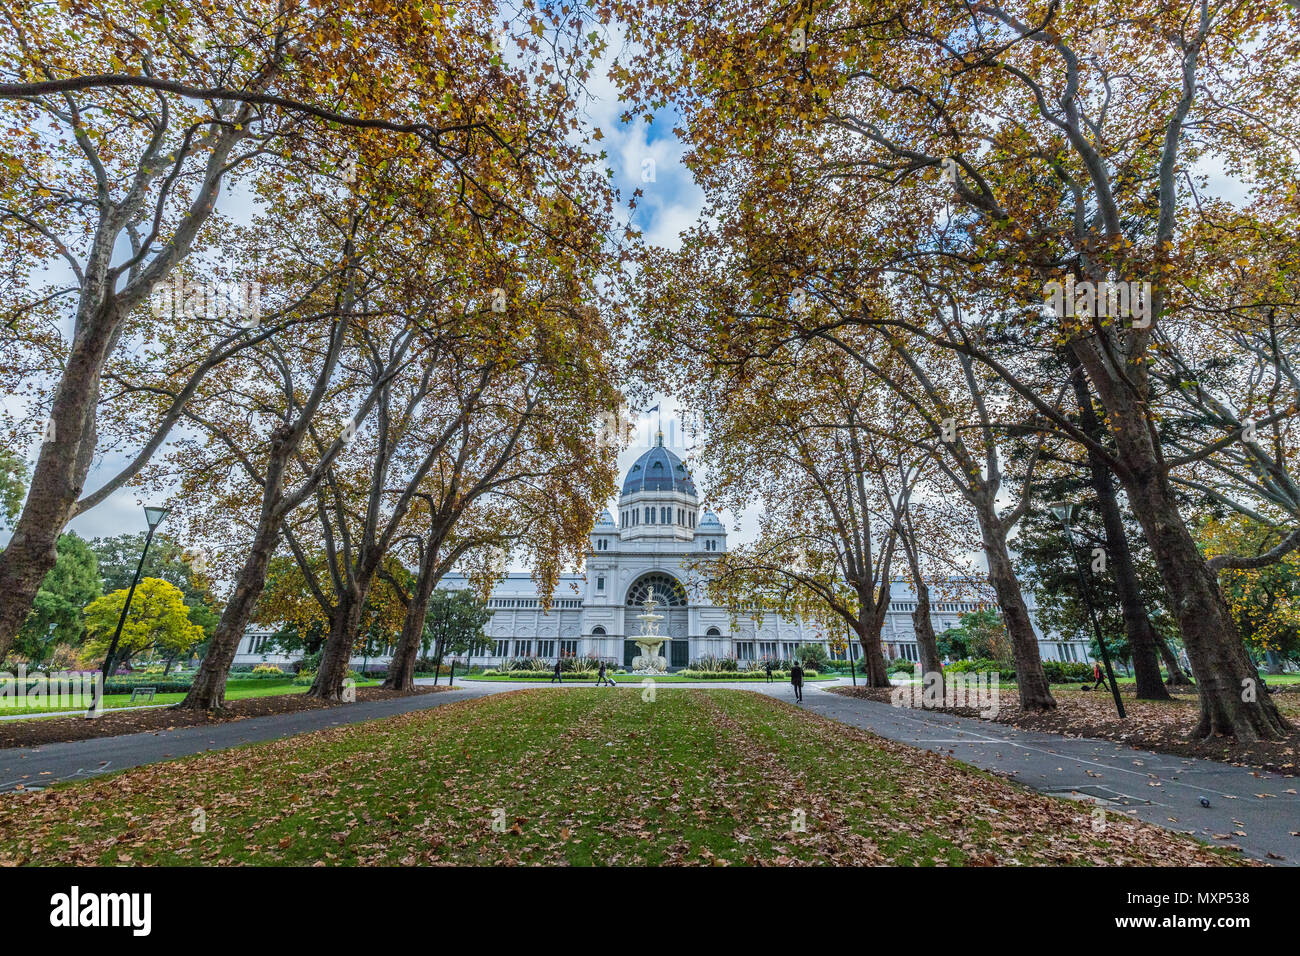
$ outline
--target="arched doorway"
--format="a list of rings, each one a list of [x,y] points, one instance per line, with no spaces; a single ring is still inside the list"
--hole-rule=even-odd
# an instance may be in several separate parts
[[[644,611],[643,604],[652,587],[657,604],[656,612],[666,616],[659,630],[671,639],[664,651],[671,668],[686,667],[689,663],[688,622],[688,598],[685,588],[678,579],[663,571],[651,571],[634,580],[626,595],[626,615],[628,638],[625,644],[625,666],[630,667],[639,650],[634,642],[634,635],[640,632],[640,623],[635,616]]]

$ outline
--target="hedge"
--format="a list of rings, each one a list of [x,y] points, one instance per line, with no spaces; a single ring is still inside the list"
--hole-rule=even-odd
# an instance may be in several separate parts
[[[158,681],[124,682],[112,680],[105,683],[103,693],[107,695],[112,694],[129,694],[134,690],[143,687],[152,687],[159,693],[184,693],[189,691],[191,687],[191,682],[165,681]]]
[[[1080,662],[1054,661],[1043,661],[1043,669],[1049,683],[1072,683],[1092,679],[1092,664]],[[1014,669],[991,659],[960,660],[949,665],[945,669],[949,673],[982,672],[997,672],[1002,681],[1013,681],[1017,678]]]
[[[677,672],[681,676],[693,679],[721,681],[767,681],[767,673],[761,669],[753,669],[739,672],[691,670],[687,669]],[[787,681],[789,677],[789,670],[774,670],[771,676],[773,680]],[[812,679],[821,676],[817,670],[804,670],[804,679]]]

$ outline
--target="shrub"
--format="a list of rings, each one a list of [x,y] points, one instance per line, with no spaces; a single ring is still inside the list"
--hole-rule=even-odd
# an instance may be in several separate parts
[[[805,643],[799,646],[795,652],[797,657],[806,671],[813,669],[824,669],[829,662],[829,656],[824,644]]]
[[[554,675],[553,665],[544,669],[524,669],[520,668],[508,671],[498,668],[490,668],[482,671],[482,676],[504,676],[520,680],[548,680],[553,679]],[[595,681],[598,675],[598,671],[592,670],[562,671],[563,678],[572,680],[587,681]]]
[[[702,656],[691,662],[689,669],[714,672],[738,672],[738,661],[733,657],[710,655]]]
[[[511,657],[504,660],[499,667],[504,671],[511,671],[520,670],[533,671],[552,670],[554,665],[536,657],[522,658]]]
[[[678,672],[679,676],[699,680],[732,681],[766,681],[766,672],[761,668],[754,668],[745,672],[721,671],[709,671],[701,669],[689,668]],[[772,676],[773,680],[787,681],[789,677],[789,670],[774,670]],[[819,677],[819,672],[815,670],[805,669],[804,673],[805,679]]]
[[[561,658],[562,673],[575,672],[597,672],[600,665],[600,659],[591,655],[582,655],[584,656],[566,657]]]
[[[914,662],[901,658],[897,658],[892,660],[888,663],[887,670],[890,674],[900,670],[912,676],[915,672],[916,666]]]
[[[114,694],[129,694],[138,687],[145,686],[154,687],[158,693],[184,693],[190,691],[191,681],[157,681],[143,680],[128,682],[113,679],[105,682],[103,691],[105,695]]]
[[[995,660],[984,658],[957,661],[949,665],[945,670],[954,673],[989,672],[997,673],[1001,681],[1014,681],[1015,677],[1014,667],[1008,667]]]
[[[418,657],[414,666],[417,674],[432,676],[436,669],[439,674],[444,675],[449,674],[451,667],[450,659],[445,657],[440,666],[436,662],[436,658],[432,657]]]
[[[252,669],[252,675],[271,674],[278,676],[283,676],[283,672],[279,666],[268,664],[259,664]]]
[[[1092,665],[1087,663],[1062,661],[1044,661],[1043,666],[1049,683],[1068,683],[1092,680]]]

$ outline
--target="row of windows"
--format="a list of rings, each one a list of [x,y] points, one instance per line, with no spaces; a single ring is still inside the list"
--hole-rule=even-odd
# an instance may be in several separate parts
[[[560,657],[576,657],[578,652],[578,639],[566,639],[557,641],[553,639],[540,639],[535,641],[530,639],[499,639],[494,642],[494,655],[502,658],[511,657],[511,645],[513,645],[513,657],[524,658],[536,657],[544,659],[554,659],[557,654],[557,644]]]
[[[978,611],[990,607],[986,602],[963,603],[939,603],[931,602],[931,610],[938,612],[962,613]],[[917,608],[917,601],[909,602],[893,602],[890,606],[890,611],[907,612],[914,612]]]
[[[630,527],[642,524],[653,525],[658,524],[663,525],[674,524],[693,529],[696,525],[696,512],[690,509],[670,506],[646,506],[639,509],[635,508],[623,510],[620,515],[620,526]]]
[[[482,642],[471,647],[471,656],[485,655],[490,648],[496,657],[505,658],[513,656],[517,658],[537,657],[544,659],[555,659],[557,648],[561,657],[577,657],[579,643],[577,639],[556,640],[552,639],[499,639],[492,642]],[[799,644],[794,642],[755,641],[739,641],[735,643],[736,659],[750,662],[767,658],[789,660],[795,656]],[[850,641],[846,651],[829,650],[832,659],[843,660],[849,657],[856,661],[861,659],[862,649],[858,641]],[[895,645],[901,657],[915,663],[920,661],[919,650],[916,644],[900,643]],[[1077,661],[1085,659],[1082,650],[1062,641],[1059,645],[1062,660]],[[598,625],[592,632],[592,637],[605,636],[606,630]],[[710,628],[706,636],[716,637],[720,636],[717,628]]]
[[[536,609],[541,607],[541,602],[536,599],[493,599],[488,602],[488,608],[503,609]],[[552,609],[582,609],[582,601],[575,599],[560,599],[552,601]]]

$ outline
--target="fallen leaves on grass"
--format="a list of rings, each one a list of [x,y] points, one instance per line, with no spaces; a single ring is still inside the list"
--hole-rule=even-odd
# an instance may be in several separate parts
[[[735,865],[895,864],[1048,865],[1223,865],[1226,856],[1177,834],[1111,812],[1097,831],[1090,810],[1048,798],[957,763],[743,691],[662,689],[652,705],[633,692],[526,690],[131,770],[103,778],[0,798],[0,862],[52,864],[252,864]],[[195,808],[203,808],[206,825],[201,833],[192,827]]]
[[[1113,698],[1106,692],[1087,692],[1057,685],[1051,689],[1059,707],[1047,713],[1023,711],[1017,704],[1014,691],[1003,691],[995,721],[1023,729],[1120,742],[1136,748],[1161,753],[1214,760],[1289,775],[1300,775],[1300,693],[1286,692],[1273,695],[1273,702],[1296,729],[1283,740],[1242,743],[1226,736],[1194,741],[1190,737],[1198,718],[1198,702],[1194,693],[1176,693],[1172,701],[1142,701],[1132,696],[1132,688],[1124,687],[1126,719],[1121,721],[1115,712]],[[835,687],[830,692],[888,703],[892,702],[890,689]],[[979,716],[973,709],[941,709],[964,716]]]

